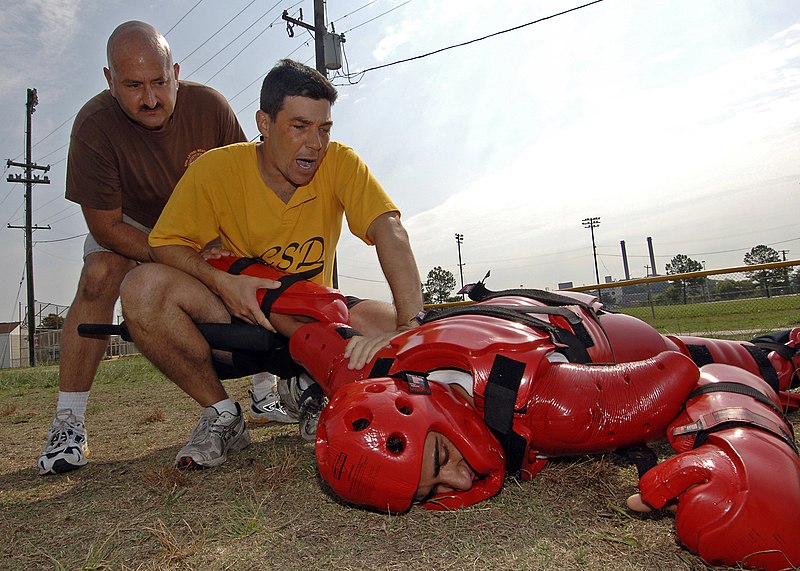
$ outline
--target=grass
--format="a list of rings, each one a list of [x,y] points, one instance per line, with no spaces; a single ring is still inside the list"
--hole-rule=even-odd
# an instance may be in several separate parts
[[[0,472],[0,569],[129,570],[251,569],[288,571],[377,569],[382,570],[698,570],[711,569],[677,543],[672,515],[633,515],[623,505],[638,483],[634,468],[612,455],[553,462],[530,482],[509,481],[498,497],[457,512],[432,512],[417,508],[397,517],[347,507],[332,497],[317,476],[312,445],[301,440],[294,425],[250,428],[254,443],[217,469],[185,473],[172,468],[174,457],[197,421],[198,407],[139,356],[102,363],[87,419],[92,456],[88,467],[59,477],[38,477],[35,465],[55,403],[55,367],[0,372],[0,444],[5,452]],[[245,400],[248,380],[236,380],[225,383],[233,397]],[[670,454],[668,447],[659,445],[659,454]]]
[[[800,323],[800,295],[766,298],[724,301],[681,305],[650,306],[631,308],[622,308],[618,311],[646,321],[660,332],[674,334],[707,336],[712,335],[719,338],[748,339],[767,332],[795,327]]]

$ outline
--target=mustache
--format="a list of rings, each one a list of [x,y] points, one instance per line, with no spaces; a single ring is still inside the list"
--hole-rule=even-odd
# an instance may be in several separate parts
[[[158,103],[152,107],[142,104],[139,109],[141,111],[151,111],[156,110],[162,108],[162,104]]]

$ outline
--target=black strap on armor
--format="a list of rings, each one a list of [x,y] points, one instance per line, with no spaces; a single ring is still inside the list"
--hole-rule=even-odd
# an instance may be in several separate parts
[[[425,323],[456,316],[469,315],[478,315],[502,319],[521,324],[539,330],[547,332],[555,343],[565,346],[564,350],[569,361],[575,363],[590,363],[591,359],[587,351],[587,346],[573,333],[567,329],[555,326],[547,321],[531,316],[525,311],[520,311],[518,306],[469,305],[444,308],[435,308],[430,310],[424,319]]]
[[[373,378],[384,377],[389,376],[389,372],[395,360],[394,358],[377,358],[367,378]]]
[[[787,431],[785,427],[790,425],[783,425],[746,408],[740,407],[732,407],[711,412],[698,418],[695,422],[673,429],[673,437],[697,434],[693,448],[697,448],[706,442],[710,434],[731,428],[740,427],[746,427],[758,429],[776,436],[785,443],[798,455],[798,449],[791,431]]]
[[[269,314],[272,306],[279,297],[290,287],[299,281],[304,280],[309,280],[322,272],[323,266],[320,265],[315,268],[294,274],[288,274],[279,278],[280,287],[276,289],[267,289],[261,303],[261,308],[265,315]],[[268,265],[261,258],[240,258],[229,267],[228,272],[233,275],[240,275],[247,268],[255,264]]]
[[[645,444],[634,446],[618,450],[617,453],[631,462],[635,465],[637,469],[638,477],[641,479],[645,473],[657,465],[658,459],[656,453]]]
[[[783,410],[779,407],[763,393],[755,388],[741,383],[733,382],[720,382],[718,383],[710,383],[697,388],[687,397],[687,402],[693,398],[706,394],[718,392],[725,392],[739,394],[748,396],[767,406],[780,415],[787,424],[791,427],[791,423],[785,418]]]
[[[525,368],[525,363],[508,358],[501,355],[497,355],[492,366],[487,382],[484,395],[484,420],[490,430],[497,439],[506,453],[506,460],[507,470],[509,474],[517,473],[521,468],[524,460],[527,447],[527,441],[513,430],[513,423],[517,396]]]
[[[705,345],[691,344],[687,344],[686,346],[689,351],[691,358],[698,368],[708,364],[714,363],[714,360],[709,350]]]
[[[762,349],[751,344],[740,343],[741,345],[751,356],[758,367],[762,378],[764,379],[777,394],[780,390],[779,381],[777,373],[775,369]],[[708,347],[701,344],[687,344],[686,346],[692,359],[698,367],[714,363],[715,361]]]
[[[777,372],[764,351],[760,348],[756,346],[747,344],[748,345],[743,344],[744,348],[748,351],[758,367],[762,377],[770,386],[774,390],[776,394],[780,392],[780,384]]]
[[[799,348],[793,348],[786,345],[789,341],[791,330],[786,330],[766,334],[752,339],[750,342],[759,347],[767,353],[774,351],[787,360],[791,360],[798,351]]]

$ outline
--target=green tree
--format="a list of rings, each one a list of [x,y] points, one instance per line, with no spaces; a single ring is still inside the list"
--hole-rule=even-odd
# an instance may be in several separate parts
[[[723,279],[716,282],[715,286],[711,290],[712,299],[719,300],[723,300],[740,299],[750,297],[753,285],[751,281],[743,280]]]
[[[754,284],[762,288],[767,298],[771,296],[771,292],[770,287],[779,284],[788,284],[789,268],[775,268],[747,272],[747,277],[752,280]],[[751,249],[751,251],[745,255],[743,260],[746,265],[757,265],[781,261],[779,253],[772,248],[765,245],[757,245]]]
[[[426,280],[423,286],[423,297],[425,303],[442,303],[458,299],[458,297],[452,298],[450,294],[456,285],[456,280],[453,274],[438,265],[428,272]]]
[[[40,325],[42,329],[48,329],[57,330],[63,328],[64,318],[57,315],[57,314],[51,313],[42,319]]]
[[[671,275],[701,271],[703,268],[702,263],[692,259],[684,254],[677,254],[666,266],[666,274]],[[670,283],[671,297],[676,299],[679,294],[682,298],[683,304],[687,304],[687,294],[690,292],[696,292],[702,290],[705,279],[704,277],[699,278],[692,278],[684,280],[676,280]]]

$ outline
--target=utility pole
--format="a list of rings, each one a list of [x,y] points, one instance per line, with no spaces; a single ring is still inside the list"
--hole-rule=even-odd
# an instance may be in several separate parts
[[[9,182],[25,183],[25,204],[26,214],[25,227],[27,299],[28,346],[29,352],[29,366],[35,366],[35,349],[34,345],[35,333],[35,307],[33,261],[33,246],[32,235],[34,229],[50,229],[49,225],[45,227],[34,227],[32,223],[32,184],[49,184],[49,178],[45,176],[33,175],[32,170],[48,171],[50,167],[37,165],[31,161],[32,145],[31,136],[32,116],[38,103],[37,90],[28,88],[27,92],[26,111],[26,144],[25,163],[16,163],[7,159],[7,166],[25,168],[25,175],[9,174],[7,180]],[[23,228],[18,226],[8,224],[8,228]]]
[[[464,286],[463,271],[463,266],[461,254],[461,245],[463,242],[463,234],[456,233],[455,236],[458,252],[458,258],[459,262],[458,264],[459,268],[460,276],[461,289],[463,290]],[[464,295],[462,292],[462,300],[465,300]]]
[[[287,33],[290,37],[294,37],[293,26],[297,25],[313,33],[315,45],[315,67],[326,79],[328,69],[339,69],[341,59],[335,51],[341,48],[340,43],[345,41],[342,35],[334,34],[328,34],[325,19],[324,0],[314,0],[314,25],[308,24],[302,20],[302,8],[300,12],[300,19],[292,18],[285,9],[282,15],[282,19],[287,22]],[[337,256],[334,254],[333,281],[333,287],[338,289],[338,267]],[[330,37],[332,50],[336,53],[330,54],[332,59],[326,63],[325,45],[327,37]]]
[[[591,217],[582,219],[582,224],[585,228],[589,228],[591,232],[594,262],[596,281],[598,285],[600,284],[596,250],[596,244],[595,240],[594,229],[600,225],[600,217]],[[599,288],[597,291],[599,300],[602,300],[601,291]]]

